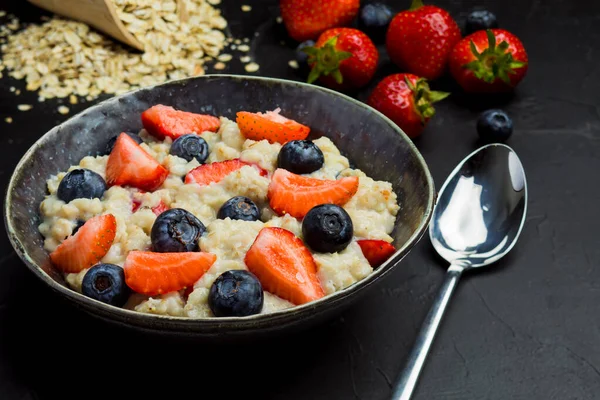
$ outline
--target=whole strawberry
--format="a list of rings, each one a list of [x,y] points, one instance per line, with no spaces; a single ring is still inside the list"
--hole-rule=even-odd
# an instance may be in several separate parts
[[[281,14],[288,33],[292,38],[300,42],[311,39],[315,39],[324,31],[331,28],[343,26],[350,24],[358,14],[360,4],[360,0],[280,0]]]
[[[326,31],[320,36],[314,47],[305,48],[304,51],[309,54],[308,62],[311,67],[311,71],[308,77],[308,82],[311,83],[319,79],[325,86],[339,90],[357,89],[367,85],[375,73],[379,57],[378,51],[371,39],[361,31],[350,28],[335,28]]]
[[[461,38],[460,30],[457,24],[447,11],[435,6],[423,5],[422,0],[414,0],[409,10],[398,13],[391,22],[387,32],[386,45],[389,56],[394,63],[407,71],[431,80],[439,77],[446,71],[449,55],[453,47]]]
[[[525,77],[528,67],[528,57],[522,42],[514,35],[506,30],[498,29],[483,31],[478,31],[462,39],[454,48],[450,57],[450,70],[453,77],[465,91],[475,93],[483,93],[504,92],[512,90]]]
[[[420,135],[426,124],[435,113],[435,108],[431,105],[447,97],[450,93],[431,91],[427,82],[425,79],[412,74],[401,73],[388,76],[381,81],[376,87],[368,99],[368,104],[384,114],[400,127],[409,137],[414,138]]]

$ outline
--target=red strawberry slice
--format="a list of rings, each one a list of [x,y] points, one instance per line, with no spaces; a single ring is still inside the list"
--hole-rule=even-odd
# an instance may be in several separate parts
[[[50,254],[50,258],[53,264],[61,271],[67,273],[77,273],[92,266],[100,261],[107,253],[112,245],[115,238],[117,225],[115,217],[111,214],[107,214],[94,217],[90,219],[78,230],[76,234],[68,238],[63,242]]]
[[[152,208],[153,213],[157,216],[170,209],[169,208],[169,207],[161,200],[157,206],[153,207]]]
[[[111,185],[132,186],[144,190],[151,191],[157,189],[164,181],[169,174],[168,170],[161,165],[132,139],[126,133],[121,133],[118,138],[112,151],[108,159],[106,170],[107,183]]]
[[[248,165],[252,166],[258,169],[261,176],[267,176],[268,172],[257,165],[243,161],[239,159],[233,159],[224,161],[201,165],[188,172],[185,178],[185,184],[194,183],[202,185],[207,185],[220,181],[231,173]]]
[[[143,112],[141,117],[144,128],[152,135],[161,140],[168,136],[173,139],[186,134],[195,133],[200,134],[205,131],[217,131],[220,126],[220,120],[214,116],[199,114],[177,110],[172,107],[163,105],[156,105]]]
[[[296,305],[303,304],[320,298],[325,295],[317,275],[317,266],[310,252],[305,246],[302,241],[291,232],[281,228],[271,227],[262,229],[247,253],[244,260],[249,270],[257,276],[264,289]]]
[[[236,121],[242,134],[248,139],[251,139],[256,141],[267,140],[271,143],[277,142],[283,144],[293,140],[301,140],[306,139],[310,131],[310,128],[295,121],[286,118],[279,114],[279,109],[262,113],[238,112]]]
[[[194,290],[194,286],[190,285],[191,286],[187,286],[183,291],[182,296],[185,302],[186,301],[190,298],[189,297]]]
[[[158,253],[142,251],[130,251],[127,256],[124,266],[126,284],[135,292],[151,296],[177,291],[193,285],[197,281],[207,272],[216,260],[216,254],[200,252]]]
[[[132,213],[135,213],[140,207],[142,203],[142,202],[136,199],[133,199],[132,204]]]
[[[396,250],[393,245],[389,243],[382,240],[358,240],[357,242],[361,248],[363,254],[373,268],[376,268],[385,262]]]
[[[318,205],[323,204],[335,204],[341,206],[348,202],[358,190],[359,181],[359,177],[347,177],[337,180],[325,180],[310,178],[295,174],[283,169],[277,169],[273,175],[268,190],[268,197],[271,208],[280,215],[289,214],[296,218],[303,218],[309,210]]]
[[[160,215],[163,212],[169,209],[169,207],[161,200],[157,206],[151,208],[151,209],[156,216]],[[132,213],[135,213],[140,207],[142,203],[138,199],[134,199],[132,203]]]

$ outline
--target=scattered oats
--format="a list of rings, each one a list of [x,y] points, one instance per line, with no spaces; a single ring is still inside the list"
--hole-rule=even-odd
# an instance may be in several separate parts
[[[248,38],[244,38],[243,41],[245,43],[249,43],[250,41],[250,39]]]
[[[276,19],[276,21],[279,25],[280,24],[283,22],[283,18],[280,16],[279,15]]]
[[[5,120],[6,123],[11,124],[13,121],[12,117],[6,117]]]
[[[251,49],[250,48],[247,44],[243,44],[238,46],[238,50],[242,52],[247,52]]]
[[[39,96],[38,98],[38,102],[43,102],[47,99],[43,96]]]
[[[78,99],[75,95],[71,95],[70,94],[69,99],[70,104],[74,105],[78,103]]]
[[[213,66],[215,70],[222,70],[226,68],[226,64],[223,63],[223,62],[219,62],[215,64],[213,65],[215,66]]]
[[[16,107],[21,111],[28,111],[32,109],[33,107],[31,105],[27,104],[20,104]]]
[[[236,45],[239,45],[243,42],[239,39],[235,39],[234,42]]]
[[[16,88],[15,90],[15,87],[10,86],[12,87],[9,88],[10,92],[15,92]]]
[[[225,62],[229,62],[233,58],[231,54],[222,54],[217,57],[217,59],[220,61]]]
[[[237,46],[235,44],[231,44],[233,45],[230,45],[230,47],[232,50],[236,50]]]
[[[62,105],[58,107],[58,112],[63,115],[64,115],[68,114],[70,110],[69,109],[67,106]]]
[[[16,89],[15,92],[16,95],[20,95],[21,91],[20,89]]]
[[[4,11],[0,11],[0,17],[5,17],[6,16],[6,12]]]
[[[253,62],[250,63],[245,65],[245,70],[250,73],[258,71],[260,67],[257,63]]]
[[[223,32],[228,24],[218,8],[213,7],[221,0],[188,0],[183,3],[178,0],[111,0],[115,7],[116,13],[125,27],[144,47],[143,53],[127,48],[82,23],[57,17],[49,18],[43,23],[29,25],[17,33],[11,31],[22,27],[19,21],[14,19],[4,26],[0,26],[0,37],[8,39],[1,49],[0,70],[6,68],[9,77],[26,80],[26,89],[46,98],[63,98],[77,95],[91,101],[104,93],[118,94],[142,87],[158,84],[170,80],[205,74],[204,62],[217,58],[225,47],[228,40]],[[186,21],[179,19],[178,4],[185,4],[188,17]]]
[[[294,69],[298,69],[299,67],[299,65],[297,61],[295,60],[290,60],[288,63],[289,66]]]
[[[247,63],[251,61],[251,57],[249,56],[243,56],[239,58],[242,63]]]
[[[253,8],[249,5],[242,5],[241,8],[242,11],[246,12],[250,12],[252,9]]]

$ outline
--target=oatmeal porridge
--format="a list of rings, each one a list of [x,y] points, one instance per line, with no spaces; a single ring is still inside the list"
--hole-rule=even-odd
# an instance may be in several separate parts
[[[48,194],[39,207],[42,220],[39,228],[52,261],[72,289],[102,302],[146,313],[195,318],[248,315],[273,312],[315,300],[345,288],[364,278],[394,252],[391,235],[399,207],[390,183],[371,179],[358,169],[353,169],[331,140],[325,137],[305,141],[310,129],[279,114],[279,110],[262,113],[238,112],[236,121],[180,111],[158,104],[142,114],[143,129],[138,133],[121,133],[110,140],[103,155],[85,157],[76,165],[47,179]]]

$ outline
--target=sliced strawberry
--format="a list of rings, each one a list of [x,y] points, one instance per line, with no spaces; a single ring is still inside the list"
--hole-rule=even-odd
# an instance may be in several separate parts
[[[132,204],[132,213],[135,213],[140,207],[142,203],[142,202],[136,199],[133,199]]]
[[[262,229],[247,253],[244,260],[249,270],[257,276],[264,289],[276,295],[297,305],[319,299],[325,295],[317,275],[317,266],[310,252],[299,238],[289,231],[281,228],[271,227]]]
[[[359,177],[347,177],[337,180],[325,180],[310,178],[295,174],[283,169],[277,169],[273,175],[268,190],[268,198],[272,209],[280,215],[289,214],[296,218],[303,218],[310,209],[321,204],[335,204],[340,206],[349,201],[358,189]]]
[[[126,133],[121,133],[118,138],[112,151],[108,159],[106,170],[107,183],[114,185],[126,185],[149,191],[154,190],[160,186],[169,174],[168,170],[161,165],[132,139]]]
[[[184,301],[188,302],[187,301],[189,297],[194,290],[194,286],[190,285],[183,289],[182,298],[183,296]]]
[[[197,167],[192,170],[185,176],[185,184],[194,183],[202,185],[207,185],[211,183],[218,182],[224,178],[230,173],[248,165],[255,167],[259,170],[261,176],[267,176],[268,172],[257,165],[243,161],[239,159],[233,159],[220,162],[216,162],[208,164],[204,164]]]
[[[376,268],[386,261],[396,250],[393,245],[389,243],[382,240],[358,240],[357,242],[361,248],[363,254],[373,268]]]
[[[98,263],[106,254],[112,245],[115,238],[117,225],[115,217],[111,214],[107,214],[94,217],[90,219],[72,236],[68,238],[62,243],[50,254],[50,258],[53,264],[61,271],[67,273],[77,273]]]
[[[310,128],[295,121],[285,118],[279,114],[279,108],[274,111],[263,113],[238,112],[236,121],[242,134],[248,139],[259,141],[265,139],[272,143],[277,142],[283,144],[293,140],[301,140],[306,139],[310,131]]]
[[[156,105],[143,112],[141,117],[144,128],[152,135],[161,140],[168,136],[173,139],[186,134],[195,133],[200,134],[205,131],[217,131],[220,126],[220,120],[214,116],[199,114],[177,110],[172,107],[163,105]]]
[[[157,206],[153,207],[152,208],[153,213],[157,216],[170,209],[169,208],[169,207],[161,200]]]
[[[160,215],[163,212],[169,209],[169,207],[161,200],[157,206],[151,208],[151,209],[156,216]],[[138,199],[134,199],[132,203],[132,213],[135,213],[140,207],[142,203]]]
[[[202,277],[210,268],[216,260],[216,254],[200,252],[158,253],[142,251],[130,251],[127,256],[124,266],[126,284],[135,292],[151,296],[177,291],[192,285]]]

